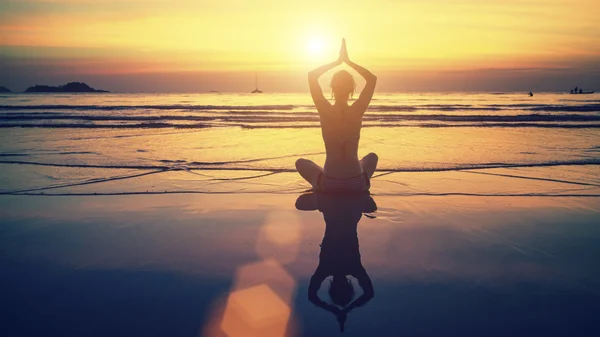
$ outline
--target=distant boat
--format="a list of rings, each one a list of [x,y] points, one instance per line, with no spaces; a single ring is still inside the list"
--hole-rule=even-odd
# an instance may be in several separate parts
[[[255,85],[256,89],[251,92],[251,93],[255,94],[258,93],[262,93],[264,92],[259,89],[258,88],[257,74],[255,74]]]
[[[581,88],[576,87],[573,89],[571,89],[570,94],[592,94],[596,91],[583,91],[583,89]]]

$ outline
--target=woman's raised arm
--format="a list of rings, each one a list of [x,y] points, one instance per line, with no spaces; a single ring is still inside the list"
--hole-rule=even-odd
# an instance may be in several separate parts
[[[343,38],[342,45],[338,59],[332,63],[326,64],[315,69],[308,74],[309,84],[311,95],[316,107],[320,112],[320,108],[332,105],[329,102],[324,96],[318,80],[323,74],[339,65],[348,60],[346,49],[345,41]]]
[[[328,100],[324,97],[323,92],[319,83],[318,79],[326,72],[341,64],[341,60],[339,58],[337,61],[321,66],[309,72],[308,75],[309,86],[311,95],[316,108],[320,112],[322,108],[327,107],[331,105]]]
[[[353,62],[348,59],[344,60],[350,67],[356,71],[366,80],[366,84],[359,97],[353,104],[352,106],[357,108],[363,113],[365,112],[373,96],[377,80],[377,77],[368,70],[361,66]]]

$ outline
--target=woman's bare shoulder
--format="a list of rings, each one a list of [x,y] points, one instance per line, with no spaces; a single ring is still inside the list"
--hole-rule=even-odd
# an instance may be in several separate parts
[[[357,115],[361,117],[362,117],[366,111],[366,110],[361,104],[355,105],[354,104],[349,106],[349,110],[353,115]]]

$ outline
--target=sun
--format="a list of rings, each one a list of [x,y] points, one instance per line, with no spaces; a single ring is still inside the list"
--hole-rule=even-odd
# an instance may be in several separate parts
[[[320,59],[325,56],[326,46],[326,42],[324,38],[317,36],[311,36],[306,39],[306,51],[309,57],[313,59]]]

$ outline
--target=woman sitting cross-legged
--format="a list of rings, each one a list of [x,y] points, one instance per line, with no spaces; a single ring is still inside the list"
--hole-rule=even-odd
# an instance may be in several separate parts
[[[328,192],[361,192],[368,191],[370,187],[370,180],[377,166],[378,158],[376,154],[370,153],[360,160],[358,158],[358,147],[363,116],[373,96],[377,78],[371,72],[349,60],[346,48],[345,41],[343,41],[339,57],[337,61],[322,66],[309,73],[309,87],[316,108],[319,114],[322,133],[326,151],[326,160],[323,168],[308,159],[298,159],[295,164],[300,175],[312,185],[313,189]],[[331,104],[324,96],[318,80],[321,75],[344,62],[359,73],[366,81],[366,86],[360,94],[358,99],[350,105],[349,101],[355,89],[355,83],[351,74],[345,70],[341,70],[334,74],[331,85],[335,102]]]

